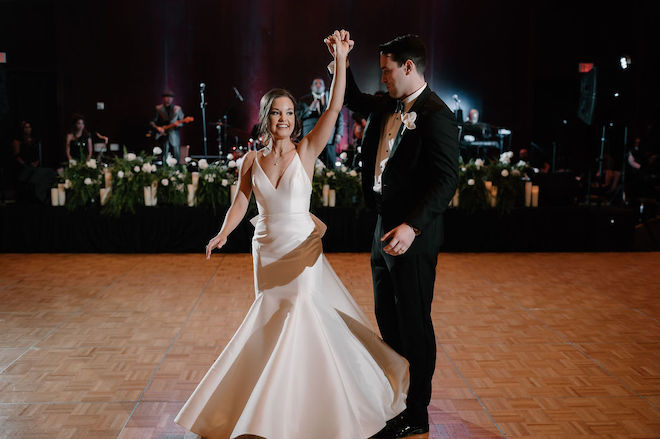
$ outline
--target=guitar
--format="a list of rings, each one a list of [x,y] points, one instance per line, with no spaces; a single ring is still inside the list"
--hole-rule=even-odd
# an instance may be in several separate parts
[[[190,116],[188,116],[181,120],[179,120],[170,124],[162,126],[163,132],[156,131],[155,136],[156,140],[163,136],[167,135],[167,131],[173,128],[180,126],[180,125],[189,123],[194,121],[194,117]]]

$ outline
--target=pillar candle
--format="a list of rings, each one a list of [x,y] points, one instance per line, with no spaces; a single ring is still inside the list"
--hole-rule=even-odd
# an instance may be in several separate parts
[[[329,202],[329,194],[330,188],[328,184],[324,184],[322,188],[322,205],[324,206],[328,206]]]
[[[54,206],[58,206],[59,204],[59,192],[58,188],[51,188],[51,205]]]
[[[538,207],[539,190],[539,186],[535,185],[533,185],[531,189],[531,203],[532,207]]]
[[[496,206],[497,198],[497,193],[498,191],[497,186],[493,186],[491,187],[490,196],[490,201],[491,207],[495,207]]]
[[[196,187],[198,186],[199,178],[199,172],[195,171],[191,173],[192,179],[192,184]]]
[[[110,188],[112,183],[112,174],[110,169],[105,167],[104,172],[105,188]]]
[[[145,186],[143,187],[144,199],[144,205],[147,206],[151,206],[151,186]]]
[[[195,197],[196,189],[195,185],[191,184],[187,184],[188,194],[188,206],[190,207],[194,207],[195,203]]]
[[[111,193],[111,188],[109,187],[105,187],[107,188],[100,188],[100,201],[102,207],[106,204]]]
[[[530,207],[531,205],[532,191],[532,182],[530,181],[526,181],[525,184],[525,207]]]
[[[456,191],[452,199],[452,204],[454,207],[458,207],[459,205],[459,191],[457,188]]]
[[[157,193],[158,181],[156,180],[152,182],[151,187],[151,204],[152,206],[156,206],[157,204]]]
[[[328,195],[328,203],[329,207],[335,207],[336,205],[336,190],[334,189],[330,189]]]
[[[59,183],[61,184],[58,184],[58,204],[59,206],[63,206],[65,205],[66,197],[65,186],[63,183]]]

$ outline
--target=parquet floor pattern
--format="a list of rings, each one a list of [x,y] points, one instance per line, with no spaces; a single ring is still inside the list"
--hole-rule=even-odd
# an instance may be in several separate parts
[[[439,255],[433,312],[438,351],[431,408],[431,433],[420,437],[432,439],[475,438],[660,438],[660,253],[483,254],[443,254]],[[200,255],[142,255],[0,254],[0,439],[183,438],[185,431],[173,423],[173,418],[241,322],[254,297],[250,255],[216,255],[208,262]],[[328,254],[329,261],[375,326],[368,254]]]

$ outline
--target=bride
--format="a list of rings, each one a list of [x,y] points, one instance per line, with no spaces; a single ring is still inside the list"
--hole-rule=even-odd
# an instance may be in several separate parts
[[[175,418],[176,423],[208,439],[230,439],[246,436],[272,439],[363,439],[375,434],[391,419],[403,411],[409,382],[407,361],[392,350],[374,333],[367,318],[342,284],[322,252],[321,238],[326,226],[309,212],[313,172],[317,156],[324,150],[342,106],[346,79],[346,58],[352,46],[349,33],[341,30],[326,38],[325,43],[334,47],[335,71],[328,107],[312,131],[297,144],[291,140],[298,135],[299,123],[295,116],[295,100],[287,90],[275,89],[265,94],[260,101],[259,122],[260,134],[268,139],[269,146],[257,152],[251,151],[245,156],[239,172],[239,188],[220,231],[206,246],[207,259],[214,248],[223,248],[229,235],[244,217],[253,190],[260,214],[254,218],[253,259],[256,298],[240,327]]]

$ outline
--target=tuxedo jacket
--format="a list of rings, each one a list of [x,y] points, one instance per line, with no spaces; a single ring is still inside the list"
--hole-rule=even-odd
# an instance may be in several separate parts
[[[385,168],[381,177],[382,193],[379,212],[382,218],[383,233],[405,222],[420,230],[421,234],[414,240],[409,252],[437,250],[443,241],[443,215],[456,190],[458,182],[458,131],[455,116],[447,106],[427,85],[408,112],[416,112],[415,129],[409,129],[402,123],[394,142]],[[350,70],[348,68],[345,104],[352,110],[368,116],[362,143],[362,182],[365,201],[368,207],[376,208],[376,195],[373,190],[376,159],[384,119],[396,109],[396,100],[388,96],[377,96],[361,93]]]
[[[329,93],[324,91],[325,99],[325,105],[321,106],[320,111],[321,112],[313,111],[309,108],[314,100],[314,96],[310,93],[301,97],[298,102],[298,117],[300,118],[302,126],[302,136],[306,135],[313,129],[321,115],[326,110],[329,99]],[[331,145],[335,143],[335,137],[338,133],[343,136],[344,128],[344,122],[342,113],[340,110],[333,132],[329,139],[328,144]]]
[[[169,114],[162,103],[155,106],[156,114],[151,124],[153,126],[164,126],[185,118],[181,107],[177,105],[173,105],[170,109]],[[180,127],[176,127],[168,130],[167,135],[162,139],[167,139],[170,145],[176,146],[180,146],[180,136],[179,131]]]

